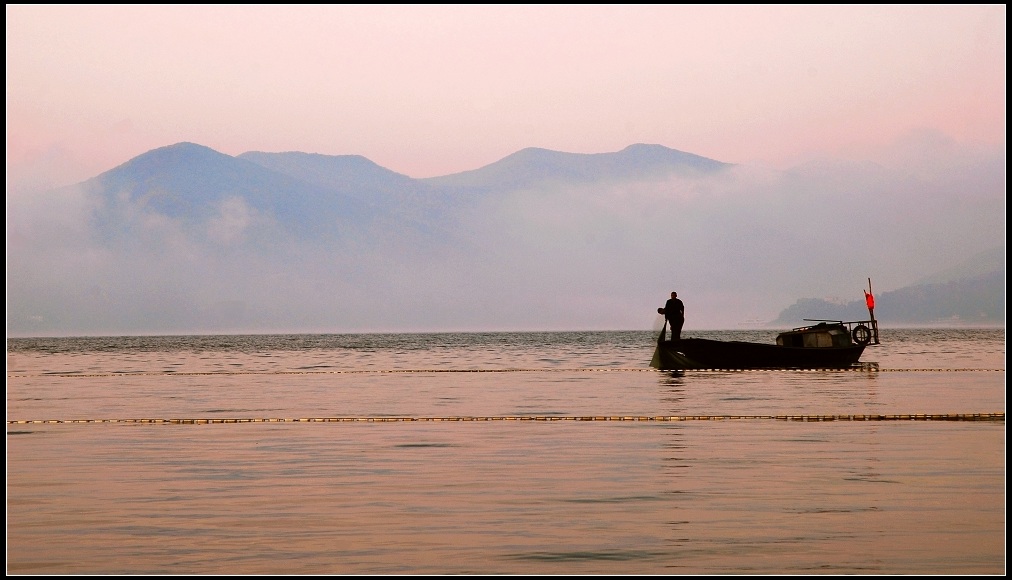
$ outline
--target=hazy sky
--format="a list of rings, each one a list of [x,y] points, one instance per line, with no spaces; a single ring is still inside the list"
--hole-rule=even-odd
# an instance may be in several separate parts
[[[968,146],[1005,147],[1006,13],[1005,5],[767,6],[532,6],[369,5],[337,6],[214,6],[6,5],[8,198],[14,185],[63,185],[92,177],[150,149],[188,140],[234,155],[249,151],[300,151],[333,155],[357,154],[410,177],[430,177],[479,168],[529,146],[576,153],[612,152],[634,143],[654,143],[727,162],[762,165],[782,169],[823,153],[865,160],[912,131],[934,130]]]
[[[642,328],[673,288],[693,306],[685,328],[729,328],[743,320],[770,320],[799,297],[860,297],[866,278],[874,278],[880,292],[892,291],[1004,244],[1006,9],[1004,5],[767,6],[516,6],[494,5],[213,6],[7,5],[7,221],[8,321],[15,310],[25,332],[146,332],[208,330],[178,324],[185,316],[229,322],[228,331],[276,331],[279,326],[249,327],[250,312],[295,331]],[[111,248],[86,219],[97,200],[64,185],[82,182],[146,152],[185,140],[232,156],[251,151],[361,155],[388,169],[421,179],[481,168],[529,146],[571,153],[612,153],[637,143],[655,144],[741,166],[724,182],[664,182],[643,190],[594,184],[575,190],[504,192],[472,215],[459,216],[463,248],[446,243],[428,253],[385,229],[362,236],[371,253],[345,255],[330,247],[299,247],[280,257],[229,243],[247,233],[242,205],[222,206],[211,224],[228,224],[230,235],[212,248],[193,243],[186,225],[136,208],[137,237]]]

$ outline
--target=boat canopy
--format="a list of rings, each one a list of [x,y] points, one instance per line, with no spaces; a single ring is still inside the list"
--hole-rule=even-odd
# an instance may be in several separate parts
[[[821,348],[844,347],[852,346],[851,331],[841,323],[833,324],[822,323],[812,326],[799,328],[779,334],[776,340],[778,346],[809,348]]]

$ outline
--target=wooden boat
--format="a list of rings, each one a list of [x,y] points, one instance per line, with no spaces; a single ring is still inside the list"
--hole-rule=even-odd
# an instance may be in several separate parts
[[[665,328],[661,332],[650,366],[662,370],[717,369],[759,369],[778,368],[791,369],[846,368],[857,364],[868,343],[879,344],[877,322],[874,317],[874,299],[870,292],[865,292],[870,318],[866,321],[805,320],[816,323],[779,333],[774,344],[739,341],[726,341],[698,338],[683,338],[679,340],[665,340]]]

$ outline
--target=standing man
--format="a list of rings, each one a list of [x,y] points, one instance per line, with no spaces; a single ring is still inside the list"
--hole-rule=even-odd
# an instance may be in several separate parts
[[[680,340],[680,334],[684,321],[684,305],[682,301],[677,298],[677,292],[672,291],[670,299],[666,301],[663,311],[666,321],[671,327],[671,340],[674,341]]]

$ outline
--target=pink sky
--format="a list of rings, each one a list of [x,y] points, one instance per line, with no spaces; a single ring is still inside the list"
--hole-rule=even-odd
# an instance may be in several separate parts
[[[333,155],[356,154],[411,177],[429,177],[480,168],[528,146],[583,154],[617,151],[633,143],[654,143],[727,162],[760,164],[782,169],[822,153],[874,160],[874,151],[915,131],[934,129],[964,144],[1005,147],[1005,5],[767,6],[447,6],[131,6],[7,5],[7,187],[26,181],[69,183],[92,177],[151,149],[188,140],[234,155],[249,151],[300,151]]]

